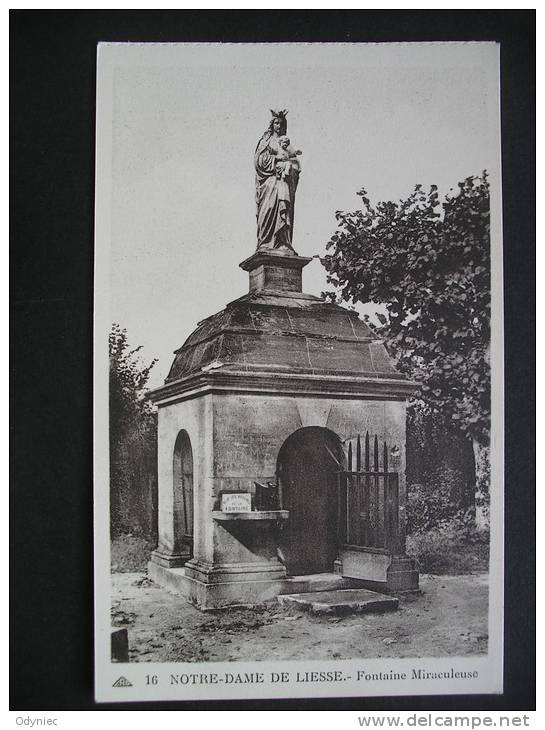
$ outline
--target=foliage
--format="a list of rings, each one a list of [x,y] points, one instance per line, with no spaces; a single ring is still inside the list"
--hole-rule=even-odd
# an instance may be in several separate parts
[[[436,480],[427,485],[421,484],[411,484],[407,491],[406,515],[407,519],[407,534],[430,529],[436,527],[446,519],[451,518],[459,511],[459,502],[453,498],[453,492],[458,484],[458,475],[446,469],[443,473],[439,472]]]
[[[448,195],[441,205],[436,185],[427,192],[418,184],[408,199],[397,202],[382,202],[373,207],[364,189],[358,193],[363,209],[348,213],[336,212],[338,228],[327,245],[329,252],[322,260],[328,274],[328,282],[338,288],[342,300],[354,303],[374,303],[382,306],[384,313],[377,314],[380,324],[376,329],[396,359],[400,370],[419,382],[422,406],[441,416],[446,423],[453,422],[468,436],[486,445],[488,439],[490,408],[489,362],[490,316],[489,189],[487,174],[468,178],[459,184],[457,194]],[[327,298],[336,299],[335,293],[327,293]]]
[[[489,446],[482,445],[475,441],[473,445],[474,449],[474,460],[476,472],[476,486],[475,499],[476,515],[478,523],[482,526],[489,526],[490,518],[490,469]]]
[[[152,522],[156,483],[156,416],[150,403],[144,399],[145,389],[155,360],[145,367],[137,356],[142,347],[131,349],[128,342],[127,331],[114,323],[109,336],[110,384],[110,476],[111,528],[114,535],[135,530],[150,535],[155,531]]]
[[[153,360],[150,365],[144,367],[136,355],[143,347],[129,348],[127,331],[114,323],[109,336],[110,384],[110,409],[116,416],[116,422],[119,426],[124,427],[133,422],[134,418],[142,414],[146,415],[152,412],[151,405],[143,399],[151,371],[157,360]]]
[[[438,574],[461,574],[471,572],[482,572],[488,570],[489,548],[489,531],[476,528],[472,511],[458,513],[449,519],[441,521],[437,526],[431,529],[417,532],[409,536],[407,540],[407,551],[418,559],[421,571]]]
[[[407,483],[407,532],[412,532],[437,526],[444,518],[451,518],[457,511],[467,509],[473,506],[475,495],[474,489],[475,477],[473,449],[467,438],[457,429],[449,428],[441,417],[422,407],[421,400],[408,407],[407,416],[407,439],[406,443],[407,465],[406,471]]]
[[[113,573],[138,572],[145,572],[147,564],[149,560],[151,551],[156,547],[156,541],[148,539],[144,537],[131,534],[122,534],[112,541],[111,550],[111,569]]]

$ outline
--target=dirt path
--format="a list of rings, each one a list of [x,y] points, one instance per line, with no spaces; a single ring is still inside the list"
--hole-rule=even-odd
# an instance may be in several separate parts
[[[130,660],[140,662],[187,662],[245,660],[287,660],[371,657],[414,657],[483,654],[487,651],[488,584],[486,575],[441,576],[421,575],[422,595],[401,597],[399,610],[384,614],[328,618],[315,616],[282,607],[274,601],[263,608],[241,609],[204,613],[155,585],[141,573],[112,574],[112,626],[127,626],[129,634]]]

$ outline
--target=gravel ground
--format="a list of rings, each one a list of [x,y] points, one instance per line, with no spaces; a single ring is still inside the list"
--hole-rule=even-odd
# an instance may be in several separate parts
[[[382,614],[357,615],[341,617],[319,617],[291,608],[281,607],[275,600],[260,608],[234,609],[204,613],[153,583],[142,573],[117,573],[112,575],[112,626],[128,628],[130,662],[183,662],[259,660],[286,660],[347,658],[461,656],[487,653],[488,576],[484,574],[452,576],[421,575],[421,595],[401,597],[399,610]]]

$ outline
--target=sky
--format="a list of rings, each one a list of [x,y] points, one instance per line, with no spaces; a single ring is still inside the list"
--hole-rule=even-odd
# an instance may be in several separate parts
[[[372,202],[408,197],[415,184],[437,185],[442,196],[468,175],[499,171],[498,139],[497,48],[494,44],[268,44],[105,44],[99,51],[97,134],[97,295],[105,302],[106,319],[127,329],[131,345],[141,345],[144,360],[159,359],[149,384],[159,386],[167,375],[175,349],[180,347],[199,321],[248,291],[248,274],[238,267],[256,248],[253,152],[270,119],[270,109],[288,109],[288,134],[294,147],[302,150],[302,170],[296,196],[293,246],[300,255],[322,254],[335,226],[335,210],[354,210],[359,204],[356,192],[364,186]],[[325,272],[316,259],[303,272],[304,291],[317,294],[327,288]]]

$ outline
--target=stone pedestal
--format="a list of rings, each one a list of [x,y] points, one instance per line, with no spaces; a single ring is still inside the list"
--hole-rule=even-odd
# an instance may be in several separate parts
[[[283,590],[286,577],[286,569],[277,558],[275,529],[271,525],[269,520],[260,521],[258,512],[248,514],[257,516],[255,522],[244,521],[244,528],[240,529],[228,538],[221,530],[215,534],[216,549],[212,561],[194,558],[185,563],[183,569],[175,568],[157,560],[153,555],[148,567],[148,573],[154,581],[180,594],[203,610],[258,604],[275,597]],[[235,555],[229,555],[229,549],[233,540],[240,540],[241,545],[246,544],[243,548],[235,551]],[[238,555],[248,559],[239,561],[233,560]]]
[[[244,513],[226,513],[216,510],[211,513],[214,529],[214,540],[213,561],[195,557],[185,564],[184,574],[187,579],[189,598],[202,608],[217,608],[235,605],[245,605],[259,603],[277,595],[281,588],[281,581],[286,578],[286,569],[280,562],[277,555],[278,533],[283,522],[290,517],[286,510],[266,511],[255,511]]]
[[[265,290],[277,291],[302,292],[302,269],[313,259],[309,257],[302,257],[295,254],[286,252],[282,253],[274,249],[259,249],[253,255],[243,261],[239,266],[244,270],[249,272],[249,288],[250,292]]]
[[[243,565],[227,567],[207,565],[194,561],[182,568],[165,568],[152,561],[148,565],[148,575],[153,581],[184,598],[202,610],[211,610],[225,608],[258,605],[274,598],[287,590],[286,585],[291,585],[287,579],[282,565],[272,570],[270,565]]]

